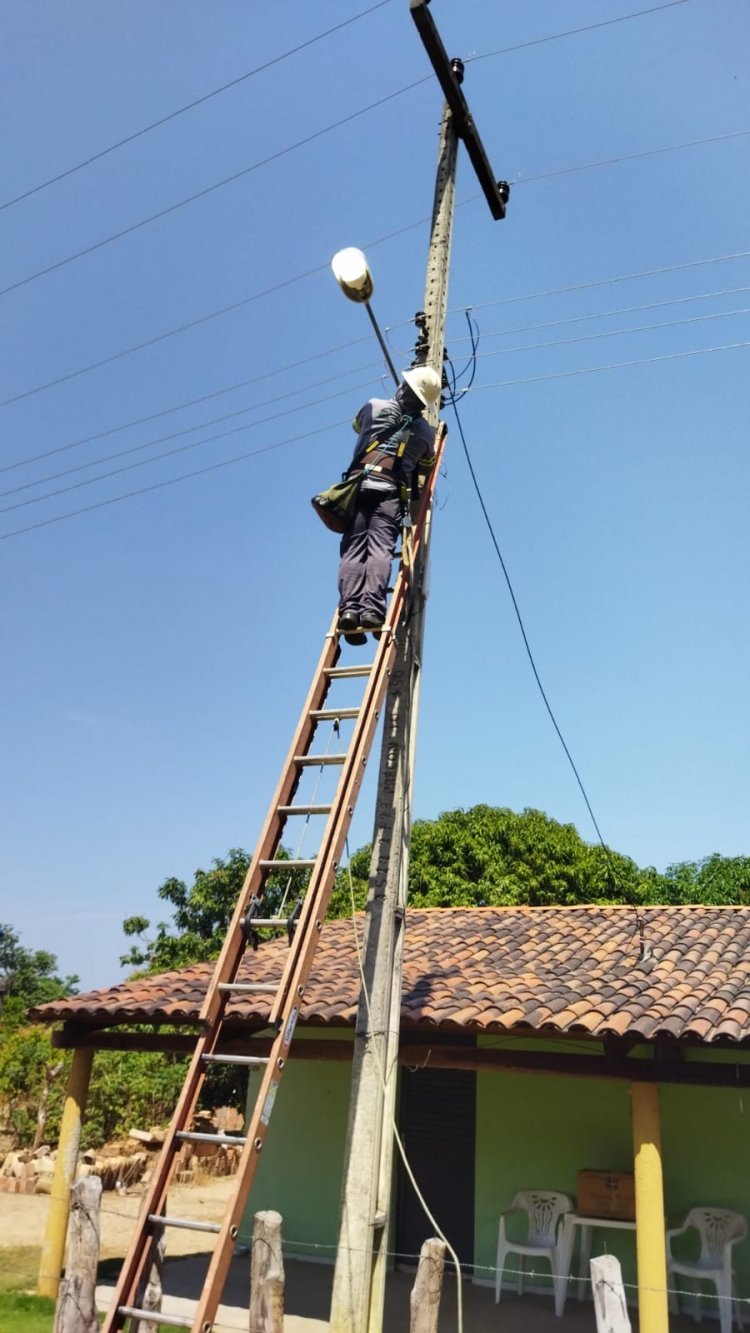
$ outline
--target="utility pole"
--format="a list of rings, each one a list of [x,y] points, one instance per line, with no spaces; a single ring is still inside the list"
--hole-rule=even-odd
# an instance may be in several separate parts
[[[403,946],[408,885],[412,790],[420,687],[430,529],[429,521],[413,577],[411,603],[400,632],[402,638],[387,697],[370,870],[363,966],[365,987],[360,998],[355,1035],[339,1241],[335,1271],[330,1324],[331,1333],[381,1333],[387,1257],[394,1230],[392,1188]],[[461,89],[463,63],[449,59],[427,7],[429,0],[410,0],[411,14],[445,95],[425,285],[423,335],[418,358],[442,375],[458,140],[463,139],[494,219],[504,218],[509,189],[506,183],[495,181]],[[437,406],[427,414],[431,424],[437,425]]]

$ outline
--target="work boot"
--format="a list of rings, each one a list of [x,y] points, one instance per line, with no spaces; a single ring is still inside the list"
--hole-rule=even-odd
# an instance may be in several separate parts
[[[380,639],[385,616],[379,616],[369,613],[364,613],[359,620],[362,628],[370,631],[375,639]]]
[[[337,627],[339,631],[345,633],[349,631],[356,630],[360,624],[360,617],[354,610],[344,610],[339,614]]]

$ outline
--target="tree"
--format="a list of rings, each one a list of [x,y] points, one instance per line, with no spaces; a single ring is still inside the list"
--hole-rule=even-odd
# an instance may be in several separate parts
[[[670,865],[664,874],[659,901],[681,903],[701,903],[711,905],[747,905],[750,901],[750,856],[724,857],[716,852],[697,862],[683,862]]]
[[[441,814],[436,820],[417,820],[412,828],[409,899],[410,907],[445,907],[499,905],[569,905],[575,903],[635,903],[652,899],[653,887],[660,878],[653,869],[642,870],[627,856],[585,842],[572,824],[562,824],[538,810],[528,809],[519,814],[508,809],[479,805],[467,810],[459,809]],[[365,904],[371,848],[363,847],[351,859],[350,867],[356,905],[360,908]],[[339,873],[329,915],[342,916],[351,912],[351,894],[347,869]]]
[[[25,949],[20,943],[20,937],[9,924],[0,925],[0,980],[7,999],[5,1006],[6,1017],[14,1016],[19,1022],[24,1009],[75,993],[79,980],[77,976],[60,977],[56,971],[58,965],[56,956],[46,951]]]

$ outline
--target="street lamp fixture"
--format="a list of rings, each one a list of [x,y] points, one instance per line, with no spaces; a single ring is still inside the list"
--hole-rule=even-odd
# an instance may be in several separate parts
[[[331,262],[332,270],[338,284],[348,299],[364,305],[396,387],[401,382],[392,360],[383,336],[369,302],[374,289],[374,281],[364,253],[355,247],[348,247],[337,252]]]

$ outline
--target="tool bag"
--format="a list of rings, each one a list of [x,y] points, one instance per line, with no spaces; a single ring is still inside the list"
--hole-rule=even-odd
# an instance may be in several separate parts
[[[364,475],[364,469],[359,469],[344,476],[342,480],[312,498],[311,503],[315,511],[328,529],[339,534],[345,534],[352,527],[361,485]]]
[[[368,470],[382,470],[372,465],[357,466],[366,455],[376,451],[384,458],[393,458],[396,464],[405,450],[405,441],[399,445],[395,443],[389,448],[389,443],[411,424],[413,418],[404,415],[396,428],[381,441],[373,440],[355,461],[353,468],[343,475],[342,480],[312,498],[311,503],[315,511],[328,529],[340,534],[346,534],[352,527],[362,482]]]

